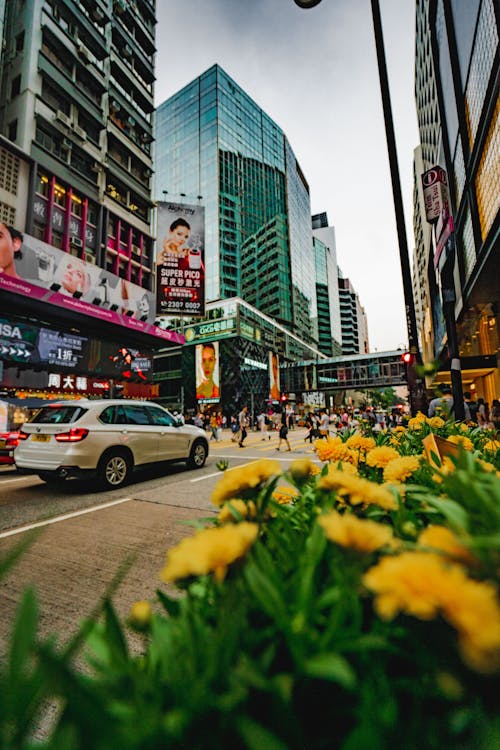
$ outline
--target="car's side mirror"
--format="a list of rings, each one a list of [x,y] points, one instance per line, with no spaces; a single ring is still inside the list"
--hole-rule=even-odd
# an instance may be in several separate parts
[[[175,427],[179,427],[183,426],[182,420],[178,419],[175,419],[174,421],[174,425]]]

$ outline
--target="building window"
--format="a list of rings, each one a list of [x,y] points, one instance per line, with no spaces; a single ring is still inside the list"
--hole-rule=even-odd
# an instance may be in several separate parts
[[[21,88],[21,75],[19,75],[14,78],[13,79],[11,85],[11,98],[14,98],[20,94]]]
[[[486,140],[476,178],[476,188],[477,200],[482,239],[484,240],[492,226],[500,207],[500,172],[498,168],[498,155],[500,151],[500,99],[498,99]]]
[[[17,35],[15,39],[15,48],[17,53],[21,52],[23,50],[24,46],[24,42],[25,34],[24,30],[17,34]]]
[[[8,124],[8,129],[7,136],[9,140],[14,141],[16,140],[17,136],[17,129],[18,123],[17,119]]]

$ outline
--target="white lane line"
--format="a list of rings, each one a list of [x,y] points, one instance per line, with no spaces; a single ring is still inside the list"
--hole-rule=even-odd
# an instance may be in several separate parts
[[[20,482],[32,479],[31,480],[35,479],[35,484],[36,484],[43,481],[42,480],[38,480],[38,478],[34,476],[33,476],[25,475],[27,476],[19,477],[14,479],[4,480],[0,480],[0,490],[1,492],[1,488],[7,484]]]
[[[210,478],[217,476],[221,474],[222,473],[218,471],[218,472],[206,475],[193,479],[190,480],[191,483],[199,482],[204,480]]]
[[[100,510],[132,500],[134,498],[125,498],[114,501],[111,501],[98,506],[94,506],[80,511],[77,511],[59,516],[40,522],[21,527],[5,532],[0,533],[0,539],[41,527],[55,523],[89,513]]]

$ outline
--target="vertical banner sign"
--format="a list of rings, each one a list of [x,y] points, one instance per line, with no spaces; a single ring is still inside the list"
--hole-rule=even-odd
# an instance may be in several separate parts
[[[269,354],[269,364],[270,386],[270,396],[269,396],[271,400],[280,400],[280,383],[279,360],[278,354],[270,351]]]
[[[450,212],[446,171],[442,167],[436,166],[422,174],[422,179],[423,195],[427,222],[433,223],[439,219],[445,212],[448,216]]]
[[[196,205],[160,202],[157,209],[157,254],[156,258],[157,280],[157,315],[204,315],[205,297],[205,262],[204,258],[205,232],[204,207]]]
[[[219,341],[200,344],[195,347],[196,379],[196,397],[199,403],[216,403],[220,401],[219,358]]]
[[[453,239],[454,227],[450,204],[446,170],[436,165],[422,175],[426,220],[434,225],[435,250],[434,257],[434,264],[437,268],[443,250]]]

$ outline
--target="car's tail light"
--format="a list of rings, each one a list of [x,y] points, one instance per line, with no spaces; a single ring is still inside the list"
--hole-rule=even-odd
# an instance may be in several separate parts
[[[12,432],[7,435],[6,442],[6,447],[10,448],[14,448],[18,445],[19,441],[19,434],[16,430],[16,432]]]
[[[72,428],[67,432],[60,433],[55,435],[55,440],[59,442],[78,442],[86,438],[89,432],[89,429],[79,428]]]
[[[23,432],[24,431],[19,431],[18,436],[18,440],[22,441],[27,439],[29,437],[29,433]]]

